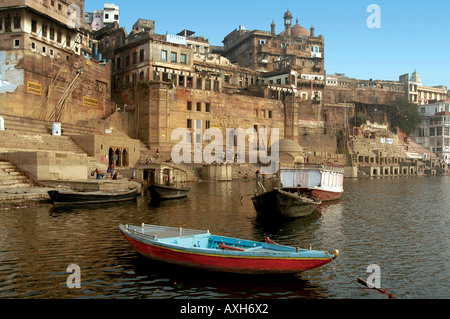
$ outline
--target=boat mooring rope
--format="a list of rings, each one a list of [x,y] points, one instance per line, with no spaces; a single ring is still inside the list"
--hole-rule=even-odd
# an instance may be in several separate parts
[[[327,250],[326,253],[331,260],[333,261],[330,263],[337,266],[332,268],[334,268],[334,270],[337,270],[336,267],[340,267],[342,270],[342,271],[346,277],[348,277],[352,283],[356,284],[357,287],[361,289],[368,295],[370,294],[355,281],[352,278],[345,270],[344,271],[342,266],[341,268],[340,265],[335,258],[334,260]]]
[[[341,266],[341,269],[344,274],[344,275],[348,277],[352,283],[356,284],[358,288],[363,289],[363,290],[366,294],[370,295],[367,289],[372,289],[383,294],[388,296],[391,299],[400,299],[393,294],[386,291],[386,290],[374,287],[370,287],[368,283],[363,280],[363,279],[359,278],[355,281]],[[334,260],[328,251],[325,252],[332,261],[332,264],[336,264],[336,266],[340,266],[340,265],[335,258]],[[364,287],[360,286],[364,284]]]

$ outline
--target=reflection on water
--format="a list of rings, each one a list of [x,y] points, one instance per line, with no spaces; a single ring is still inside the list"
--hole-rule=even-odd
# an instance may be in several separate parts
[[[153,203],[148,194],[134,201],[121,203],[57,208],[46,206],[0,211],[0,297],[7,298],[275,298],[378,298],[354,283],[358,277],[367,278],[366,268],[371,264],[378,264],[382,271],[382,287],[402,298],[450,298],[449,240],[450,234],[448,209],[450,202],[450,179],[446,177],[431,178],[414,178],[346,180],[344,197],[339,202],[323,204],[312,216],[301,219],[268,222],[257,218],[251,200],[255,190],[255,181],[244,181],[192,184],[189,198]],[[341,255],[337,261],[322,268],[291,276],[237,276],[200,272],[149,261],[135,253],[119,232],[118,224],[139,224],[143,223],[208,230],[215,234],[261,241],[267,236],[278,243],[306,248],[310,244],[316,249],[340,249]],[[66,267],[71,264],[78,264],[81,269],[82,289],[68,289]]]

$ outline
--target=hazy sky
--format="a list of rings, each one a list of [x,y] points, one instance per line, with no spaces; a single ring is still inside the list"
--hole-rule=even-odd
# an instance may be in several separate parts
[[[416,68],[425,86],[446,85],[450,90],[450,0],[408,0],[344,0],[340,1],[324,0],[319,1],[291,0],[229,0],[225,1],[211,0],[167,0],[163,1],[147,0],[113,0],[106,3],[113,3],[120,7],[120,25],[130,32],[133,25],[139,18],[154,20],[157,34],[175,34],[185,29],[195,31],[196,35],[208,38],[211,45],[221,45],[225,36],[242,25],[249,30],[260,30],[269,31],[272,20],[276,23],[276,32],[281,33],[284,28],[283,16],[287,9],[293,14],[294,22],[298,18],[300,25],[308,29],[314,24],[316,36],[322,34],[325,38],[325,65],[327,74],[344,73],[350,77],[361,79],[397,80],[400,75],[413,72]],[[366,12],[370,4],[376,4],[380,9],[380,28],[368,28],[367,21],[374,11]],[[94,9],[103,9],[104,0],[86,0],[85,10],[92,13]]]

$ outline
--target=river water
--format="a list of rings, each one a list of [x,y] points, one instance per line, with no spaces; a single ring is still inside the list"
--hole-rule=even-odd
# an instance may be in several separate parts
[[[250,199],[255,187],[254,181],[242,181],[190,184],[191,192],[188,198],[155,204],[150,201],[148,193],[132,202],[84,207],[56,209],[49,205],[32,206],[25,208],[16,207],[0,210],[0,298],[29,299],[141,298],[160,299],[172,298],[233,299],[281,299],[298,298],[321,299],[364,299],[385,298],[380,294],[369,290],[356,283],[358,277],[368,279],[371,273],[367,272],[369,265],[378,265],[380,270],[381,287],[401,299],[442,299],[450,297],[450,177],[413,177],[384,179],[349,179],[345,181],[345,194],[339,202],[323,205],[310,217],[288,221],[270,222],[258,219]],[[144,223],[207,230],[214,234],[261,241],[267,236],[278,243],[306,248],[311,244],[314,249],[339,249],[342,253],[336,261],[319,269],[289,276],[258,277],[222,275],[189,270],[150,261],[138,255],[125,240],[117,228],[119,224],[139,224]],[[72,264],[79,265],[81,274],[81,289],[68,289],[67,284],[67,267]]]

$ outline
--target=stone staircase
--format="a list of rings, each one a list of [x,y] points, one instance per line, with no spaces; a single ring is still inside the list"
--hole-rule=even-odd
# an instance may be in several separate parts
[[[34,183],[22,172],[15,166],[9,162],[5,161],[0,161],[0,191],[9,189],[13,189],[26,188],[34,186]]]
[[[147,164],[149,158],[152,158],[152,161],[155,161],[155,151],[151,150],[150,149],[147,144],[141,141],[140,144],[140,157],[138,161],[138,164]]]
[[[12,130],[0,131],[0,151],[28,151],[26,150],[34,151],[52,151],[67,152],[81,154],[86,153],[68,136],[54,136],[46,134]]]
[[[431,151],[427,148],[421,144],[415,141],[413,138],[409,138],[408,141],[407,146],[406,144],[403,148],[405,152],[415,154],[422,156],[422,154],[426,154],[428,160],[429,159],[435,159],[437,158],[436,154]]]

